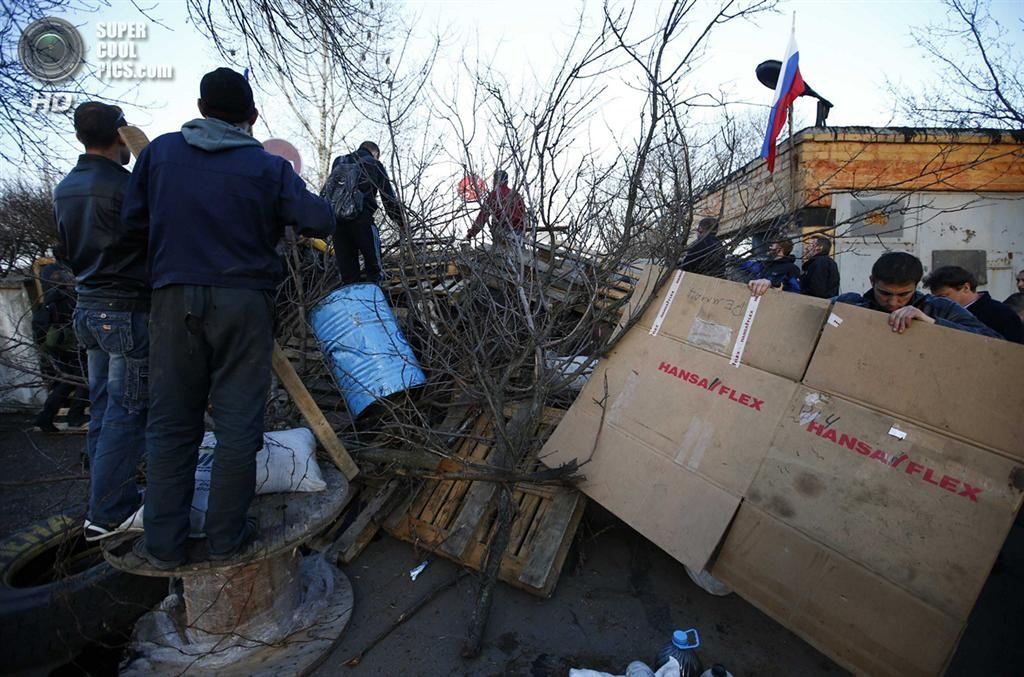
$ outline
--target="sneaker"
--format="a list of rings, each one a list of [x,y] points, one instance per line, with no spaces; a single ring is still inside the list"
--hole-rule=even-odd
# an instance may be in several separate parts
[[[90,423],[90,416],[82,412],[74,412],[67,415],[65,419],[69,428],[80,428]]]
[[[110,529],[86,519],[83,528],[85,540],[89,542],[99,541],[116,535],[134,532],[139,532],[143,531],[143,512],[141,508],[116,527]]]
[[[259,533],[259,521],[254,517],[248,516],[243,527],[243,533],[241,541],[233,550],[222,554],[209,552],[208,556],[211,561],[225,561],[237,557],[248,555],[253,550],[252,546],[257,542]]]
[[[52,433],[60,432],[53,423],[52,419],[46,419],[38,417],[33,422],[34,426],[43,432]]]
[[[150,553],[145,544],[145,537],[140,537],[134,543],[132,549],[133,553],[140,558],[153,567],[162,571],[169,571],[185,565],[187,560],[184,556],[178,560],[174,561],[165,560],[158,558]]]

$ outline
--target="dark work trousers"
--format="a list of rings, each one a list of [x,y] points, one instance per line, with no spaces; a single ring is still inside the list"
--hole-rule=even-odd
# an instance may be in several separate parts
[[[255,492],[256,455],[262,444],[265,405],[271,378],[274,313],[272,293],[265,291],[185,285],[177,285],[153,290],[150,317],[150,406],[147,433],[147,483],[144,526],[147,550],[155,557],[169,562],[184,559],[199,446],[204,433],[204,412],[210,402],[217,441],[214,456],[205,528],[210,554],[230,554],[240,545],[246,516]]]
[[[76,419],[84,418],[85,409],[89,402],[88,389],[83,385],[76,385],[64,379],[83,378],[82,357],[78,353],[66,351],[45,354],[43,359],[50,364],[44,366],[44,372],[48,371],[56,379],[51,383],[48,397],[36,419],[37,423],[52,424],[61,407],[67,404],[69,408],[68,415],[69,423],[76,423]]]
[[[362,254],[365,273],[365,281],[377,284],[381,281],[381,252],[379,234],[372,212],[363,211],[355,219],[337,221],[334,239],[334,245],[337,265],[341,278],[342,284],[350,284],[362,281],[360,273],[359,255]]]

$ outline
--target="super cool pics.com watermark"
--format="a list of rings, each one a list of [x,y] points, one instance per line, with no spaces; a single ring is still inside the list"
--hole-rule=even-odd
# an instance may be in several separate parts
[[[36,79],[48,84],[57,84],[74,76],[84,64],[87,51],[82,35],[70,22],[60,18],[48,17],[36,21],[25,28],[19,41],[18,57],[25,71]],[[141,60],[149,34],[149,25],[143,22],[98,22],[95,33],[97,43],[91,50],[93,74],[102,81],[124,81],[169,80],[174,78],[174,67],[168,64],[152,64]],[[69,110],[75,103],[71,94],[39,91],[32,98],[29,105],[33,111],[62,112]]]

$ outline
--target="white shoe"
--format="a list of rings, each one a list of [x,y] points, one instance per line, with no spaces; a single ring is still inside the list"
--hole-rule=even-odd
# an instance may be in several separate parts
[[[134,532],[139,532],[143,531],[143,509],[140,507],[136,512],[131,515],[122,523],[114,529],[108,529],[87,519],[85,521],[83,529],[84,537],[87,542],[93,542],[102,540],[116,535]]]

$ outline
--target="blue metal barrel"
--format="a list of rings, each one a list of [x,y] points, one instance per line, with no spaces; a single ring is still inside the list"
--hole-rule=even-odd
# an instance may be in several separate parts
[[[329,357],[342,393],[353,416],[357,416],[378,399],[424,383],[426,379],[380,288],[376,284],[362,283],[348,285],[335,290],[316,305],[309,315],[311,325],[325,355]]]

